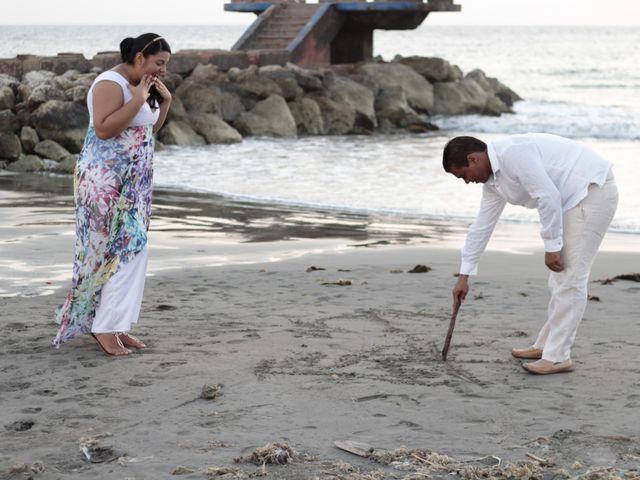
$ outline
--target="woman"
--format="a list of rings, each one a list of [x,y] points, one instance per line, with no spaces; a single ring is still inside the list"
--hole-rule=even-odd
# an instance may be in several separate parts
[[[97,76],[88,93],[87,102],[90,116],[89,127],[75,172],[76,243],[72,287],[64,303],[56,312],[56,320],[60,327],[54,342],[56,346],[79,335],[90,333],[107,355],[118,356],[131,354],[128,347],[145,348],[144,343],[127,333],[138,320],[143,293],[147,262],[147,234],[151,209],[153,136],[164,123],[171,101],[171,94],[158,77],[165,73],[171,52],[169,45],[162,37],[153,33],[147,33],[135,38],[126,38],[119,44],[123,63]]]

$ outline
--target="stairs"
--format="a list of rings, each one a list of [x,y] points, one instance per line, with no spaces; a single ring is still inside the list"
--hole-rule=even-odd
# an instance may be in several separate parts
[[[259,50],[263,49],[286,50],[301,31],[309,22],[318,9],[321,4],[284,3],[274,4],[272,12],[266,11],[264,19],[259,18],[255,21],[261,23],[249,37],[242,39],[242,43],[238,42],[233,48],[235,50]]]

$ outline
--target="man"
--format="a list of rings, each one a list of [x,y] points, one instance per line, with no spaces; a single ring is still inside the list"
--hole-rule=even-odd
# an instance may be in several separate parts
[[[581,143],[553,135],[532,133],[510,136],[487,144],[473,137],[456,137],[448,142],[443,151],[443,166],[446,171],[467,182],[483,183],[483,194],[479,213],[470,228],[463,248],[460,274],[453,290],[454,301],[464,301],[469,289],[468,276],[477,274],[478,263],[496,224],[507,202],[538,210],[545,249],[545,264],[550,269],[549,286],[551,297],[548,307],[548,317],[532,347],[511,350],[515,358],[537,360],[522,365],[528,372],[538,374],[552,374],[572,370],[571,349],[587,303],[587,284],[592,264],[603,237],[615,213],[618,197],[617,187],[612,173],[612,164]]]

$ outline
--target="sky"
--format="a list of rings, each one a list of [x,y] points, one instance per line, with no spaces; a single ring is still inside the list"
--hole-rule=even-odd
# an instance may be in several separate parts
[[[88,2],[84,0],[29,0],[29,9],[15,1],[3,7],[0,24],[126,24],[140,25],[161,24],[249,24],[255,18],[252,14],[230,13],[223,10],[224,0],[187,0],[173,1],[159,0],[154,2],[123,0],[109,0],[105,2]],[[450,13],[433,13],[426,21],[435,25],[627,25],[640,26],[640,0],[534,0],[454,0],[462,6],[462,12]]]

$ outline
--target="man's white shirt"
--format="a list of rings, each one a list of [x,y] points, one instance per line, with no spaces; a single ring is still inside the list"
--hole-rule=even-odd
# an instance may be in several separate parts
[[[483,193],[479,213],[470,228],[462,251],[461,274],[476,275],[480,258],[485,249],[496,224],[507,202],[538,210],[541,226],[541,235],[547,252],[559,252],[563,245],[563,213],[574,207],[587,196],[589,185],[594,183],[602,187],[610,173],[612,164],[581,143],[550,134],[531,133],[510,136],[488,143],[488,154],[493,173],[483,187]]]

